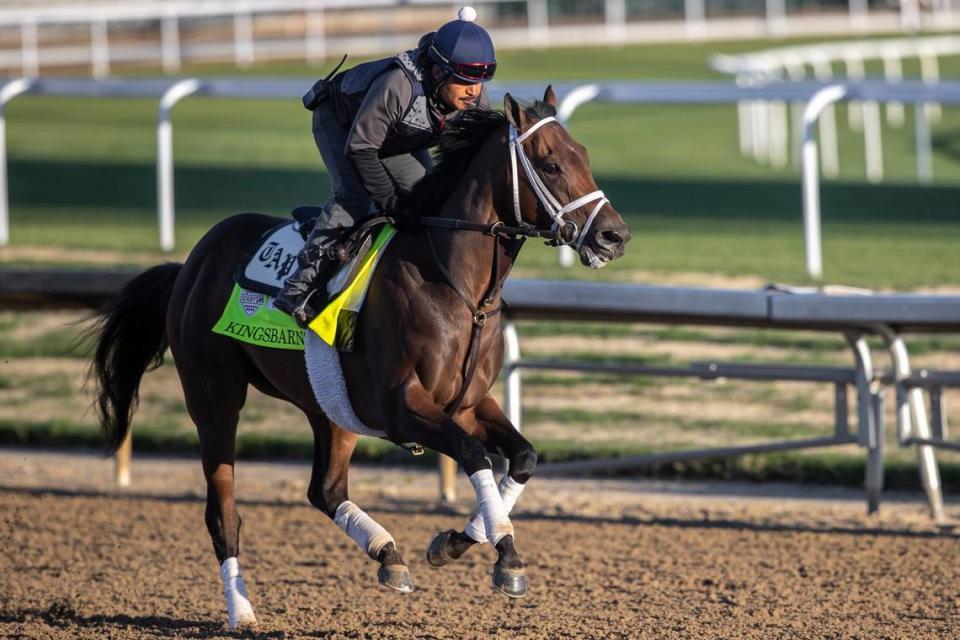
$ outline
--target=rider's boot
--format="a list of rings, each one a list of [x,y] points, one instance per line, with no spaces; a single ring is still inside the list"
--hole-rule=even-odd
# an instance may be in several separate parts
[[[318,302],[317,287],[329,271],[334,261],[328,254],[325,247],[329,242],[329,234],[321,230],[314,230],[308,238],[298,257],[298,268],[285,282],[283,287],[276,297],[274,303],[277,308],[293,316],[299,325],[304,328],[319,313],[319,309],[313,307],[310,302]]]

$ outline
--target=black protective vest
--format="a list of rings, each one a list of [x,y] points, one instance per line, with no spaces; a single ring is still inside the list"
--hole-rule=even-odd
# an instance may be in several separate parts
[[[422,48],[403,52],[393,57],[364,63],[338,74],[331,80],[332,98],[338,119],[345,127],[350,127],[373,82],[383,74],[397,67],[401,69],[411,85],[411,99],[398,122],[393,125],[384,146],[383,155],[388,156],[428,148],[437,142],[441,129],[430,115],[428,100],[424,85],[424,71],[417,63],[423,52]]]

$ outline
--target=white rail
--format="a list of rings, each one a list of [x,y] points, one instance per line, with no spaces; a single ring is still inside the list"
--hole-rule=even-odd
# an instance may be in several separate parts
[[[239,66],[247,66],[262,56],[317,60],[334,47],[358,54],[379,53],[399,49],[396,32],[349,35],[328,32],[326,16],[346,11],[384,12],[415,7],[450,7],[448,0],[274,0],[254,2],[247,0],[175,0],[137,3],[107,2],[0,9],[0,27],[20,29],[20,50],[0,50],[0,68],[17,69],[26,77],[38,76],[42,66],[90,65],[92,75],[107,75],[115,63],[161,63],[165,72],[175,73],[185,56],[194,59],[234,59]],[[593,18],[576,16],[574,25],[551,22],[547,0],[521,0],[525,5],[526,25],[498,25],[492,17],[483,15],[485,8],[506,0],[482,0],[476,3],[499,45],[510,47],[537,47],[697,40],[834,34],[853,31],[914,31],[926,28],[942,30],[958,26],[948,1],[933,3],[925,15],[909,9],[907,2],[898,9],[869,12],[865,0],[848,0],[848,18],[831,13],[790,15],[783,0],[767,0],[755,15],[731,17],[707,17],[704,0],[686,0],[673,19],[647,19],[629,14],[627,0],[603,0],[602,13]],[[213,41],[185,45],[179,36],[183,23],[198,23],[211,17],[232,20],[233,32],[225,36],[212,31]],[[255,20],[264,15],[302,15],[303,33],[275,35],[268,39],[256,39]],[[108,38],[112,25],[156,23],[160,44],[153,43],[154,35],[128,43],[111,45]],[[89,40],[70,45],[44,45],[41,29],[77,26],[89,32]],[[425,18],[425,22],[413,26],[414,32],[434,28],[433,18]],[[383,15],[378,23],[394,24],[390,16]]]

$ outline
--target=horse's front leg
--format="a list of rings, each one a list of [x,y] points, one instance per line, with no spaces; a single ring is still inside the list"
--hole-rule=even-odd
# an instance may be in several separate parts
[[[509,460],[509,473],[501,478],[497,488],[509,514],[536,468],[537,456],[533,447],[514,427],[492,396],[488,395],[471,411],[458,419],[468,424],[476,424],[478,429],[484,430],[487,450],[491,452],[500,450]],[[460,558],[472,545],[488,542],[482,515],[478,510],[473,515],[463,531],[450,530],[436,534],[427,551],[427,560],[433,567],[440,567]]]
[[[514,529],[505,504],[493,475],[491,460],[487,457],[485,445],[480,438],[487,438],[487,422],[469,418],[462,423],[454,420],[433,402],[419,383],[411,383],[404,389],[398,409],[397,435],[404,440],[415,441],[454,458],[465,472],[474,488],[479,505],[477,514],[483,523],[484,539],[489,541],[497,548],[498,556],[493,573],[493,585],[495,589],[511,597],[521,597],[526,594],[525,569],[515,545]],[[525,480],[530,475],[517,472]]]
[[[314,433],[315,450],[310,484],[308,490],[308,499],[312,504],[331,518],[369,557],[380,563],[377,575],[379,584],[402,593],[410,593],[413,589],[413,583],[409,571],[398,550],[393,536],[369,515],[348,498],[348,475],[349,461],[356,444],[357,436],[338,427],[321,415],[310,415],[310,423]]]

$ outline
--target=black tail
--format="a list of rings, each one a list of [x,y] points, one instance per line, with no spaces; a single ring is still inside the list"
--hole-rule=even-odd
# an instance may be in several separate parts
[[[96,341],[96,349],[91,369],[97,385],[96,405],[100,419],[108,454],[114,453],[121,445],[129,430],[132,416],[137,406],[139,385],[144,373],[161,365],[167,347],[166,314],[174,283],[182,265],[178,263],[168,263],[150,268],[137,276],[126,285],[100,315],[98,323],[90,332]]]

